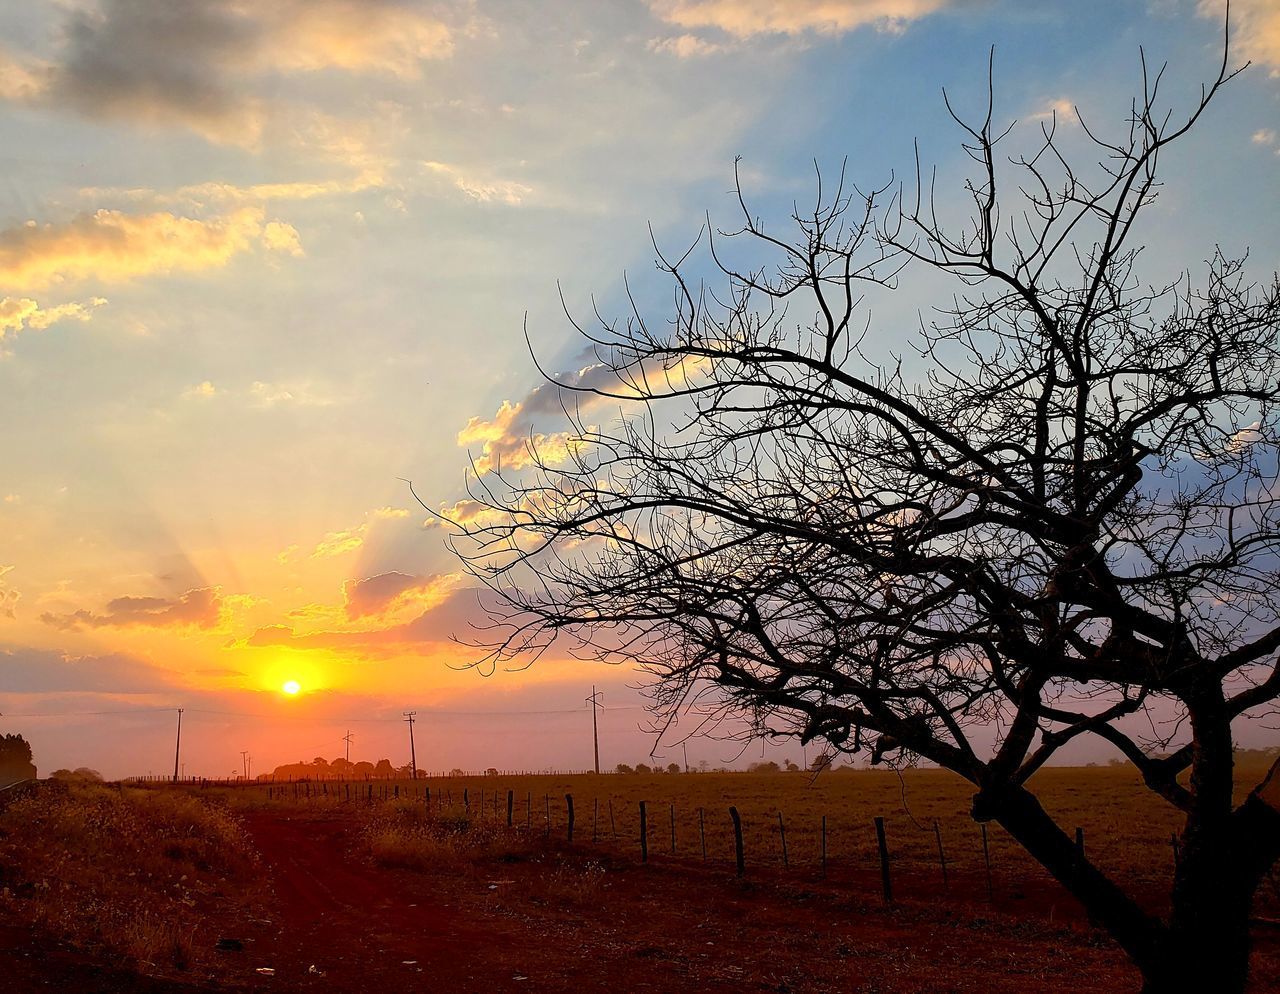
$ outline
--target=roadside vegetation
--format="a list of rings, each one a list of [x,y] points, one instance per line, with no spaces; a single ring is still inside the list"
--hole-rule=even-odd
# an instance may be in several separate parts
[[[164,974],[189,971],[204,964],[215,944],[200,939],[219,908],[246,902],[254,886],[254,856],[239,821],[225,809],[181,792],[125,789],[86,782],[47,785],[12,801],[0,809],[0,914],[9,919],[29,924],[73,945],[145,973]]]

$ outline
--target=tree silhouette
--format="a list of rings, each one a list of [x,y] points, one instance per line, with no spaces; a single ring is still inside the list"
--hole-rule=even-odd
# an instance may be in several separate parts
[[[973,783],[973,817],[999,823],[1077,897],[1141,968],[1149,992],[1244,989],[1248,965],[1248,910],[1260,878],[1280,853],[1280,772],[1233,806],[1232,721],[1267,707],[1280,695],[1276,416],[1280,285],[1248,283],[1242,261],[1215,252],[1205,274],[1150,287],[1139,275],[1138,220],[1158,194],[1157,166],[1232,78],[1225,50],[1220,72],[1181,118],[1158,106],[1162,72],[1147,74],[1119,139],[1082,122],[1091,147],[1074,157],[1052,121],[1042,126],[1033,151],[1005,158],[991,105],[975,124],[952,112],[973,165],[965,222],[947,224],[929,176],[867,192],[821,179],[814,209],[794,212],[794,237],[774,235],[743,203],[741,228],[708,236],[723,288],[697,281],[693,251],[658,263],[674,285],[674,312],[657,322],[634,302],[626,321],[576,326],[596,353],[591,377],[553,378],[574,428],[566,452],[544,453],[531,441],[532,471],[481,475],[470,495],[487,508],[452,540],[468,569],[499,595],[501,613],[483,638],[488,662],[535,658],[554,643],[611,661],[634,661],[655,675],[653,706],[665,717],[691,707],[708,718],[745,717],[753,731],[796,734],[840,752],[932,761]],[[1037,801],[1031,776],[1071,741],[1104,740],[1136,766],[1148,787],[1185,816],[1169,917],[1151,914],[1084,855]],[[887,293],[920,270],[955,282],[954,296],[910,338],[912,357],[873,354],[863,296]],[[613,398],[625,412],[614,424],[592,428],[570,402],[576,392],[591,403]]]
[[[37,773],[30,745],[21,734],[12,733],[0,735],[0,785],[20,780],[36,778]]]

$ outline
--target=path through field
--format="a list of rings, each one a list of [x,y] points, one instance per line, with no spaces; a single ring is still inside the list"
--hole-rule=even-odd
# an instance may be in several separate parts
[[[274,927],[259,931],[242,955],[251,958],[254,976],[287,990],[435,990],[504,989],[504,979],[491,953],[502,948],[499,935],[464,922],[419,882],[355,863],[348,852],[347,821],[300,818],[276,814],[250,814],[246,820],[252,837],[268,868],[276,901]],[[275,971],[271,979],[255,972],[262,966]]]
[[[963,920],[923,923],[920,909],[895,911],[831,902],[807,890],[737,883],[690,865],[609,863],[604,890],[581,902],[566,894],[543,899],[540,888],[552,865],[522,863],[500,868],[500,882],[488,879],[492,872],[425,874],[374,866],[353,853],[351,818],[259,812],[246,817],[251,836],[263,857],[273,896],[269,922],[252,923],[243,952],[229,952],[223,981],[259,989],[318,991],[532,991],[545,992],[622,991],[933,991],[1074,990],[1092,984],[1128,986],[1128,969],[1116,953],[1064,935],[1047,948],[1035,937]]]

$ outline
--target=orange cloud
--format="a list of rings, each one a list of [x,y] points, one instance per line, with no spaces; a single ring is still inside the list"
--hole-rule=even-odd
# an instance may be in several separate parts
[[[409,605],[414,605],[425,611],[440,603],[463,578],[458,574],[419,576],[393,571],[362,579],[349,579],[343,583],[344,604],[347,617],[352,621],[371,616],[384,616]]]
[[[222,217],[204,221],[162,213],[131,215],[108,209],[82,215],[64,223],[39,225],[32,221],[0,232],[0,285],[38,287],[70,280],[91,279],[111,283],[153,273],[203,270],[225,266],[233,256],[248,251],[265,238],[268,225],[260,208],[244,208]],[[282,245],[281,234],[271,236],[274,246]]]
[[[180,627],[213,628],[222,620],[223,601],[218,586],[190,590],[176,598],[126,596],[113,599],[107,605],[104,613],[96,614],[84,609],[61,615],[46,613],[41,615],[41,621],[60,630],[70,631],[88,628],[115,627]]]
[[[473,623],[486,624],[489,616],[475,589],[459,587],[462,578],[446,575],[427,579],[421,588],[428,591],[422,611],[407,621],[348,630],[332,629],[300,633],[288,625],[270,625],[259,628],[244,644],[250,647],[285,647],[297,649],[343,652],[383,656],[419,650],[425,645],[449,642],[453,633],[466,634]],[[404,581],[393,577],[367,588],[355,596],[369,596],[369,604],[394,604],[401,595],[389,593]],[[373,612],[361,618],[386,618],[393,613],[389,610],[384,615]],[[413,601],[399,601],[404,605]]]
[[[873,26],[880,30],[899,31],[909,22],[923,18],[947,6],[950,0],[649,0],[650,8],[660,19],[686,29],[715,28],[740,38],[763,34],[799,35],[804,33],[841,34],[866,26]]]

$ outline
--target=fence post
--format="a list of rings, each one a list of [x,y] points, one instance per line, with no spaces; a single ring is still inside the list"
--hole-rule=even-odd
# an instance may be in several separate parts
[[[545,826],[544,837],[549,838],[550,832],[550,813],[549,794],[544,794],[545,816]]]
[[[989,901],[993,901],[993,887],[990,854],[989,849],[987,826],[985,822],[981,824],[981,831],[988,897]]]
[[[640,829],[640,838],[642,858],[642,862],[647,862],[648,853],[647,838],[647,815],[646,802],[642,799],[639,803]]]
[[[575,819],[574,802],[571,794],[566,793],[565,797],[567,809],[567,840],[572,845],[573,839]]]
[[[598,840],[598,797],[594,797],[593,802],[592,831],[592,843],[595,844]]]
[[[671,854],[676,856],[677,848],[675,811],[674,802],[670,806],[670,825],[671,847]]]
[[[939,821],[935,817],[934,822],[934,829],[944,888],[944,890],[949,890],[948,872]]]
[[[469,794],[469,787],[464,787],[463,792],[464,807],[468,815],[470,811]]]
[[[888,848],[883,817],[878,816],[874,818],[881,869],[883,898],[886,904],[892,904],[892,894]]]
[[[788,849],[787,848],[785,826],[782,812],[778,811],[778,819],[783,860],[784,865],[784,869],[789,868]]]
[[[738,877],[742,877],[745,872],[745,865],[741,819],[738,811],[735,806],[730,806],[729,813],[732,820],[734,832],[736,865]]]
[[[612,797],[608,801],[608,808],[611,827],[611,836],[616,842],[617,836],[616,825],[612,801]]]
[[[508,828],[512,827],[513,823],[514,791],[509,788],[507,796],[507,824]]]

